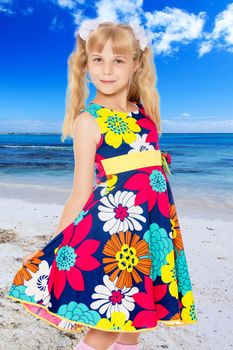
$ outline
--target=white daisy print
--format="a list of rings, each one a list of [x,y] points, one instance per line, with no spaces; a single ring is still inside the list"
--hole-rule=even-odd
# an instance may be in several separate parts
[[[35,302],[43,300],[42,301],[42,305],[43,305],[51,307],[52,306],[50,302],[50,295],[48,291],[48,279],[51,267],[50,268],[47,262],[48,261],[43,260],[38,266],[39,268],[37,272],[33,273],[31,272],[32,277],[31,279],[27,281],[25,280],[24,284],[27,288],[25,290],[25,294],[29,295],[30,296],[34,296]]]
[[[92,298],[97,300],[91,303],[90,306],[93,309],[98,310],[99,313],[102,314],[106,313],[106,317],[109,319],[114,311],[122,312],[125,314],[127,321],[130,317],[130,313],[135,307],[135,302],[132,296],[133,295],[139,292],[139,290],[137,287],[127,288],[120,289],[116,287],[116,283],[118,278],[118,275],[113,282],[110,280],[108,275],[104,275],[103,279],[104,285],[97,285],[95,288],[95,293],[92,294]]]
[[[142,134],[144,135],[137,134],[136,136],[136,140],[129,145],[129,146],[133,148],[127,152],[129,153],[137,151],[141,151],[140,152],[147,150],[154,149],[154,146],[152,145],[148,142],[146,142],[146,136],[147,138],[148,134]]]
[[[75,325],[76,327],[76,323],[71,321],[61,320],[61,322],[57,325],[60,327],[64,329],[67,329],[69,332],[69,330],[73,330],[74,328]]]
[[[138,231],[142,230],[142,226],[139,221],[146,222],[146,217],[142,215],[143,211],[142,207],[135,204],[135,199],[136,195],[131,191],[122,191],[118,190],[114,196],[111,192],[109,195],[102,198],[99,200],[104,204],[98,206],[99,211],[98,216],[100,220],[105,221],[105,223],[103,226],[103,230],[112,234],[120,231],[124,231],[124,232],[128,230],[132,231],[136,230]]]

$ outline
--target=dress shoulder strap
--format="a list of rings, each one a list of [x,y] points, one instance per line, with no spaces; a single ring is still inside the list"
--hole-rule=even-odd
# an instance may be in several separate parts
[[[98,117],[98,114],[95,112],[100,108],[95,104],[89,104],[85,106],[79,113],[87,111],[94,117],[96,117],[94,118]]]

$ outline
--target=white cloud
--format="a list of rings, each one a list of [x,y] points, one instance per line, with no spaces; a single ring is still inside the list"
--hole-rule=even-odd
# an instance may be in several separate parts
[[[155,51],[159,54],[160,53],[168,54],[177,51],[178,47],[171,46],[174,42],[182,44],[186,44],[191,41],[200,37],[202,32],[206,17],[205,12],[200,12],[198,15],[190,14],[186,11],[175,8],[166,7],[163,11],[148,12],[143,10],[143,0],[138,0],[133,2],[129,0],[118,0],[114,2],[110,0],[100,0],[95,3],[96,9],[96,16],[104,20],[127,22],[134,20],[140,24],[144,23],[145,28],[152,39],[152,43]],[[76,21],[74,22],[80,25],[81,21]]]
[[[129,21],[129,15],[131,20],[133,18],[139,19],[140,14],[142,17],[143,13],[143,0],[137,0],[133,1],[129,0],[117,0],[113,2],[114,1],[108,0],[100,0],[95,3],[97,15],[98,17],[107,19],[110,21],[115,21],[119,20],[127,22]]]
[[[12,4],[12,0],[0,0],[0,5],[5,6],[13,5]]]
[[[64,122],[60,121],[43,120],[35,119],[31,119],[27,118],[29,119],[16,119],[12,120],[8,119],[1,119],[0,133],[1,132],[61,132],[62,124]]]
[[[80,24],[83,20],[84,19],[83,10],[79,9],[77,10],[73,13],[74,23],[74,24],[79,26]]]
[[[228,5],[226,10],[225,10],[219,14],[217,16],[215,20],[215,27],[211,35],[213,39],[217,39],[223,36],[226,42],[232,45],[233,43],[233,3],[229,5]]]
[[[228,133],[233,133],[233,119],[231,118],[227,119],[227,118],[212,116],[185,116],[187,117],[181,116],[173,118],[166,119],[162,119],[162,132],[172,132],[176,133],[181,132],[200,133],[204,132],[209,133],[219,132]],[[0,132],[61,132],[62,126],[63,121],[44,120],[34,119],[25,119],[24,118],[11,120],[7,119],[1,119]]]
[[[34,10],[35,9],[31,6],[29,6],[25,8],[19,8],[14,8],[14,0],[0,0],[0,12],[2,12],[7,15],[17,15],[17,12],[18,12],[24,15],[30,15]]]
[[[162,11],[149,12],[145,12],[145,16],[147,21],[147,26],[152,30],[154,30],[154,40],[155,38],[154,48],[157,53],[169,54],[173,51],[178,49],[172,47],[172,43],[186,44],[196,39],[200,38],[206,19],[206,12],[201,12],[196,15],[180,9],[176,8],[171,8],[166,6]]]
[[[84,5],[85,4],[85,0],[55,0],[55,1],[55,3],[59,6],[63,8],[67,8],[72,10],[73,9],[77,9],[80,5]],[[50,1],[52,1],[50,0],[48,0]],[[54,0],[52,0],[53,2]]]
[[[113,2],[110,0],[101,0],[95,2],[96,10],[96,16],[105,20],[128,22],[130,15],[130,20],[135,20],[140,24],[144,23],[144,27],[151,34],[154,51],[159,54],[169,55],[179,50],[181,45],[185,45],[197,40],[201,43],[199,47],[199,57],[211,51],[215,45],[215,42],[218,40],[217,48],[227,48],[228,52],[233,52],[233,4],[229,5],[227,9],[217,15],[215,19],[215,27],[212,33],[203,32],[208,16],[206,12],[202,11],[196,14],[180,9],[166,6],[163,10],[154,12],[144,11],[143,6],[143,0],[132,1],[128,0],[117,0]],[[73,10],[73,16],[75,16],[75,24],[80,25],[83,19],[87,19],[80,10],[76,14]],[[224,44],[220,43],[220,39],[224,39]],[[78,29],[76,27],[75,33]]]
[[[73,8],[76,6],[76,1],[70,0],[57,0],[57,3],[60,7],[72,9]]]
[[[206,116],[201,117],[184,118],[180,117],[168,119],[162,119],[162,132],[173,132],[178,133],[176,132],[205,133],[217,133],[215,132],[232,133],[233,131],[233,119],[229,118],[230,119],[225,119],[221,117]]]
[[[91,18],[85,16],[89,9],[94,10],[93,17],[98,17],[104,20],[126,22],[135,21],[143,26],[152,38],[152,45],[156,54],[170,55],[175,52],[178,52],[182,45],[186,45],[198,39],[198,54],[200,58],[215,48],[219,49],[224,49],[233,54],[233,3],[229,4],[226,8],[215,17],[212,33],[203,30],[208,17],[205,11],[201,11],[196,14],[174,7],[165,6],[163,10],[149,11],[144,10],[144,0],[114,0],[98,0],[93,3],[89,3],[82,0],[44,0],[44,3],[50,2],[67,11],[73,17],[73,21],[76,28],[74,28],[74,35],[76,35],[78,29],[83,20]],[[14,7],[15,0],[0,0],[0,11],[8,15],[15,15],[19,12],[25,15],[30,15],[34,10],[32,5],[26,8]],[[51,30],[61,28],[63,24],[59,22],[55,14],[49,26]]]
[[[187,112],[183,112],[185,113],[182,113],[182,117],[190,117],[191,115],[191,114]]]
[[[199,50],[199,57],[203,56],[205,53],[209,52],[214,48],[221,49],[225,49],[230,52],[233,52],[233,2],[227,6],[227,8],[218,14],[215,19],[215,23],[214,28],[212,32],[204,32],[203,34],[204,40],[201,44]]]
[[[12,15],[15,14],[15,11],[11,8],[13,3],[13,1],[11,0],[0,0],[0,12],[2,12],[8,15]]]
[[[213,44],[210,42],[202,42],[199,49],[199,57],[200,57],[207,53],[211,51],[213,47]]]
[[[34,12],[34,8],[33,7],[29,7],[25,9],[21,9],[20,12],[26,16],[27,15],[29,15]]]
[[[64,28],[64,26],[62,22],[59,18],[55,16],[56,17],[53,17],[49,26],[50,29],[53,30],[59,30],[63,28]]]

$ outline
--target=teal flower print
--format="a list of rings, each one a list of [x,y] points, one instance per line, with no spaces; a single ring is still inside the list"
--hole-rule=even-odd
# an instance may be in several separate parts
[[[81,211],[75,219],[74,222],[75,227],[83,218],[88,212],[88,211],[89,210],[85,211],[82,209]]]
[[[9,292],[9,296],[11,296],[15,298],[21,299],[26,301],[36,303],[35,299],[34,301],[34,296],[30,296],[25,293],[25,291],[27,287],[23,285],[19,285],[17,286],[13,284],[12,284],[10,289]]]
[[[84,109],[90,113],[90,114],[96,118],[98,117],[97,111],[102,108],[101,106],[94,103],[93,103],[89,105],[88,105],[86,109]]]
[[[151,252],[153,258],[152,259],[152,264],[151,273],[150,277],[154,280],[155,280],[157,276],[161,276],[161,266],[162,266],[167,263],[166,262],[166,257],[167,255],[173,248],[172,240],[171,239],[168,235],[167,231],[163,228],[159,227],[160,226],[156,223],[152,223],[149,230],[145,232],[143,239],[148,243],[150,252]]]
[[[77,255],[75,252],[74,248],[66,245],[67,246],[63,246],[58,250],[56,258],[58,270],[67,270],[69,271],[71,267],[72,267],[76,264],[75,263]]]
[[[153,170],[151,174],[150,175],[150,185],[154,191],[159,192],[165,192],[167,188],[166,180],[164,176],[161,171],[157,170]]]
[[[57,313],[61,316],[70,320],[71,320],[84,323],[88,325],[92,325],[94,326],[98,323],[101,318],[101,317],[97,311],[91,310],[83,303],[78,303],[74,301],[72,301],[67,304],[64,304],[60,306]]]
[[[185,253],[183,248],[179,253],[176,247],[174,247],[175,252],[176,254],[175,265],[177,274],[178,284],[178,289],[184,296],[188,291],[192,290],[192,287],[190,279],[189,274]]]

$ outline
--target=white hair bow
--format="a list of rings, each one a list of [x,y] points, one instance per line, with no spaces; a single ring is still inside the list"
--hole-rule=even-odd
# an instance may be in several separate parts
[[[140,47],[143,51],[145,48],[151,40],[151,34],[148,32],[146,33],[143,27],[142,27],[135,21],[130,21],[129,24],[132,28],[134,32],[134,34],[137,40],[139,40]],[[84,20],[78,30],[76,34],[79,34],[82,39],[86,41],[91,31],[95,29],[99,26],[100,23],[104,22],[104,20],[99,18],[95,18],[95,19]]]

